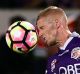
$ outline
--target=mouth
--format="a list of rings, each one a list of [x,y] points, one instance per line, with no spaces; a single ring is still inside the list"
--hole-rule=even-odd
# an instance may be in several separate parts
[[[44,36],[40,37],[40,40],[44,43],[46,43],[46,37],[42,37]]]
[[[45,43],[46,41],[46,37],[44,37],[42,38]]]

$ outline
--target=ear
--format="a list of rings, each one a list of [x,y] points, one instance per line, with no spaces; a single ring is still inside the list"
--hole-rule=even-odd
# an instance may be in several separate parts
[[[55,19],[55,21],[57,29],[60,27],[60,21],[57,19]]]

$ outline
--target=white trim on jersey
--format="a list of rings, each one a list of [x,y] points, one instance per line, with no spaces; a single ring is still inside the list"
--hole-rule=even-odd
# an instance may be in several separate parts
[[[60,46],[60,50],[65,50],[65,49],[69,43],[73,38],[74,37],[78,37],[80,35],[78,33],[74,32],[73,32],[69,38],[67,40],[61,48]]]

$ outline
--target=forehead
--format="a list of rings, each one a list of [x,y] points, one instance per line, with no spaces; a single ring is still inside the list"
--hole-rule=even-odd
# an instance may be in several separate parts
[[[53,19],[52,19],[49,17],[44,17],[40,18],[37,22],[37,27],[46,26],[44,25],[48,26],[46,25],[51,24],[53,23]]]
[[[43,17],[37,20],[37,25],[40,23],[44,23],[46,19],[47,18]]]
[[[45,18],[42,18],[38,19],[36,24],[38,28],[45,25]]]

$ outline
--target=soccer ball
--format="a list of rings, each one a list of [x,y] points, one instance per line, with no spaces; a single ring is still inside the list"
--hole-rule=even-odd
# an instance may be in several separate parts
[[[18,21],[14,23],[9,27],[9,28],[6,33],[6,42],[9,48],[16,52],[21,53],[27,53],[33,50],[37,44],[37,40],[38,42],[37,38],[38,40],[37,33],[34,26],[30,23],[26,21]]]

